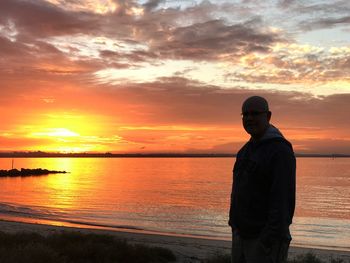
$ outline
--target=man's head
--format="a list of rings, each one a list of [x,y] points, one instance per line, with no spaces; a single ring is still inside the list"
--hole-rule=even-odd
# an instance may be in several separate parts
[[[271,113],[269,110],[268,102],[263,97],[257,96],[252,96],[245,100],[242,106],[242,119],[244,128],[248,134],[249,134],[255,139],[260,139],[264,134],[266,130],[269,126],[269,122],[271,117]]]

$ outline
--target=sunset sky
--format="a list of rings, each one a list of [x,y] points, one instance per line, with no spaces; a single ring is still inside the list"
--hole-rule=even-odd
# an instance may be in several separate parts
[[[249,0],[238,1],[154,0],[0,0],[0,151],[19,151],[147,153],[152,152],[235,153],[249,137],[241,126],[241,103],[250,95],[263,95],[269,100],[272,113],[272,121],[293,144],[297,153],[350,153],[350,1],[279,0],[273,1]]]

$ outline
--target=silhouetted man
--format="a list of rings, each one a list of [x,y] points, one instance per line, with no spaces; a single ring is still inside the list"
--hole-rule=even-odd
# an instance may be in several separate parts
[[[263,98],[256,95],[247,99],[242,106],[242,117],[244,129],[252,137],[238,152],[233,171],[233,180],[229,220],[229,224],[232,228],[232,263],[277,263],[286,262],[291,237],[289,227],[292,222],[295,206],[295,175],[296,163],[292,146],[283,136],[279,130],[270,124],[271,113],[267,101]]]

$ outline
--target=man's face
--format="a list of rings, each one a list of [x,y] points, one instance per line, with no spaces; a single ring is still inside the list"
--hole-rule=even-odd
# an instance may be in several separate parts
[[[247,133],[251,135],[254,139],[260,139],[264,134],[266,130],[269,126],[270,116],[271,118],[271,112],[267,111],[260,107],[259,108],[260,105],[252,103],[247,103],[249,104],[244,104],[242,108],[242,118],[243,126]]]

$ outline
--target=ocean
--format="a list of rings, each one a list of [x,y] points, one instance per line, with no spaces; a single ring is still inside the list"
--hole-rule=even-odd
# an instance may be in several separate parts
[[[68,174],[54,174],[32,177],[0,178],[0,219],[68,226],[76,226],[90,228],[99,227],[118,230],[137,231],[174,235],[227,240],[231,238],[230,229],[227,224],[234,158],[14,158],[14,168],[43,168],[51,170],[66,170]],[[297,202],[296,211],[292,227],[293,245],[298,246],[350,251],[350,158],[297,158]],[[12,158],[0,158],[0,169],[11,169]]]

